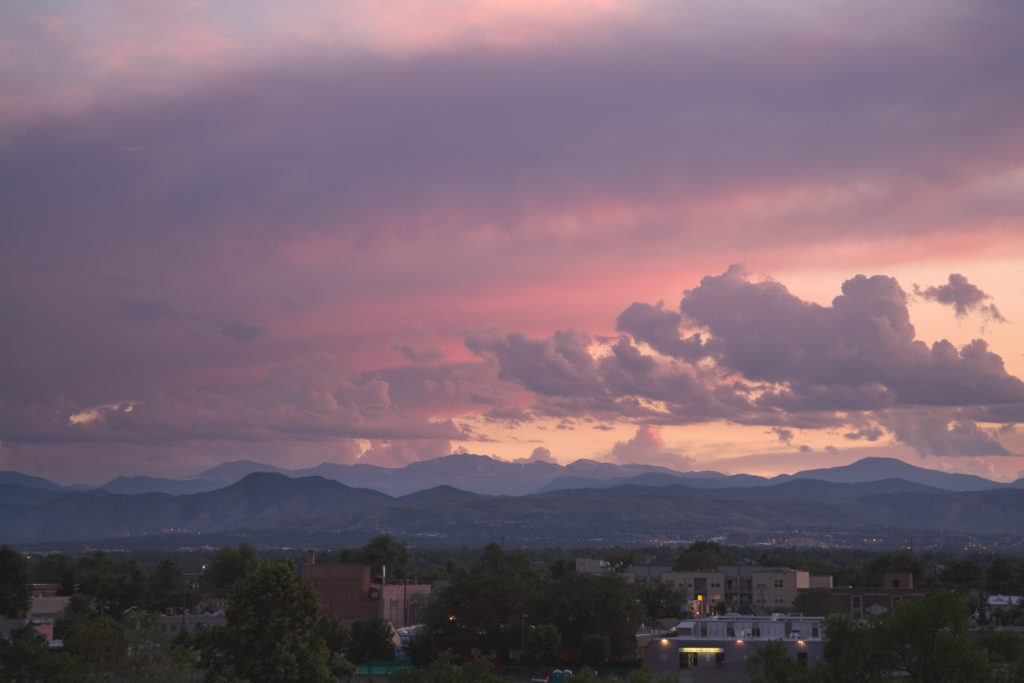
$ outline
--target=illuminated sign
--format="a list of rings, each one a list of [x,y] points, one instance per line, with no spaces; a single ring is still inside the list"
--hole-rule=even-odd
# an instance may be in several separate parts
[[[724,649],[720,648],[702,647],[683,647],[678,651],[683,653],[706,654],[717,654],[724,653]]]

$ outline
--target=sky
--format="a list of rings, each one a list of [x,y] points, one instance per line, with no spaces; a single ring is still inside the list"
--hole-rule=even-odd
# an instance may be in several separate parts
[[[834,0],[766,3],[741,0],[495,0],[108,1],[8,0],[0,12],[0,467],[67,482],[100,484],[120,475],[189,476],[225,461],[247,458],[287,468],[362,462],[391,467],[463,451],[512,460],[644,462],[673,468],[770,475],[881,457],[1002,480],[1024,476],[1024,45],[1024,6],[1012,0]]]

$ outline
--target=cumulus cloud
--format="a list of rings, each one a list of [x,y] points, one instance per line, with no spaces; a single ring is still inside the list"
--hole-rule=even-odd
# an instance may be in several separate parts
[[[795,434],[791,430],[779,427],[776,427],[771,430],[777,437],[780,442],[784,444],[791,445]]]
[[[981,456],[1000,456],[1013,455],[998,440],[991,430],[984,429],[970,420],[944,412],[908,411],[891,411],[881,414],[879,419],[894,435],[898,440],[914,448],[919,455],[972,457]]]
[[[906,293],[892,277],[858,275],[845,282],[829,306],[803,301],[773,279],[756,280],[738,266],[720,275],[704,277],[699,286],[684,292],[678,315],[658,306],[632,304],[616,322],[623,336],[598,341],[578,331],[562,332],[543,340],[516,333],[468,339],[467,346],[479,354],[496,360],[502,379],[518,382],[537,396],[533,410],[550,415],[589,413],[594,416],[614,415],[648,424],[685,424],[718,420],[771,426],[783,443],[792,443],[792,429],[848,426],[846,439],[876,441],[885,433],[872,417],[881,410],[892,414],[922,406],[968,409],[980,414],[994,406],[1005,412],[1008,406],[1024,407],[1024,382],[1006,372],[1001,358],[989,350],[985,340],[975,340],[959,348],[944,339],[929,346],[918,340],[908,312]],[[966,412],[955,426],[945,430],[914,428],[900,422],[883,425],[895,438],[924,452],[973,454],[979,449],[993,455],[1001,451],[997,440],[980,431],[971,431]]]
[[[451,445],[447,440],[439,439],[403,439],[401,440],[372,440],[370,446],[359,456],[359,461],[385,467],[400,467],[416,461],[446,456],[451,453]]]
[[[545,339],[534,339],[522,334],[510,332],[504,337],[487,337],[479,335],[471,335],[466,338],[467,347],[476,353],[494,356],[500,365],[500,378],[520,382],[530,390],[543,395],[561,397],[602,396],[605,392],[595,374],[596,362],[589,350],[592,341],[589,336],[578,330],[557,331],[552,337]]]
[[[691,469],[695,463],[694,459],[676,452],[666,449],[658,428],[651,425],[641,425],[634,436],[629,441],[618,441],[607,455],[608,460],[621,464],[628,464],[641,463],[656,464],[679,470]]]
[[[700,336],[696,334],[684,339],[680,335],[681,314],[665,309],[662,301],[655,306],[639,302],[635,302],[620,314],[616,322],[616,328],[620,331],[628,333],[635,341],[646,343],[659,352],[678,358],[698,358],[701,348]]]
[[[410,360],[416,363],[431,363],[443,360],[444,354],[440,350],[433,346],[415,346],[395,341],[392,347]]]
[[[557,464],[556,460],[549,449],[545,447],[536,447],[528,458],[523,458],[517,459],[513,462],[521,463],[541,462]]]
[[[988,318],[998,322],[1007,322],[994,304],[985,304],[991,297],[976,286],[968,282],[967,278],[959,273],[949,274],[948,284],[923,288],[915,284],[914,291],[919,297],[954,307],[957,317],[963,317],[972,311],[978,311]]]

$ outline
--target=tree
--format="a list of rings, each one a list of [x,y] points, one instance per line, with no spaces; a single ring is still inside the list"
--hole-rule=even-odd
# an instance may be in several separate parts
[[[882,586],[883,573],[912,573],[915,587],[924,587],[928,577],[927,567],[924,560],[911,551],[902,550],[888,553],[883,553],[875,557],[865,568],[862,585],[867,586]]]
[[[505,652],[520,645],[523,614],[532,614],[539,585],[539,577],[524,554],[504,551],[499,545],[492,543],[485,547],[480,557],[471,569],[455,577],[429,604],[425,623],[439,648],[477,648]]]
[[[28,610],[31,599],[29,584],[29,573],[26,559],[22,554],[4,544],[0,548],[0,615],[12,618],[20,618]]]
[[[238,580],[248,575],[257,567],[258,561],[256,549],[248,543],[243,543],[236,549],[226,546],[220,549],[215,555],[204,575],[206,581],[218,592],[228,591]]]
[[[838,615],[825,618],[825,639],[822,665],[825,680],[831,683],[878,683],[891,680],[890,671],[895,665],[894,655],[888,648],[884,640],[885,636],[877,622],[866,622],[855,620],[848,615]]]
[[[884,641],[895,655],[898,666],[906,672],[909,680],[922,683],[949,683],[977,680],[977,672],[988,670],[985,651],[967,633],[967,621],[970,612],[966,602],[958,596],[948,592],[940,592],[916,602],[902,604],[889,619],[880,625]]]
[[[713,569],[719,566],[730,565],[732,560],[728,553],[716,542],[700,540],[693,543],[685,549],[681,549],[672,567],[678,571],[696,571],[704,569]]]
[[[611,645],[608,636],[602,633],[589,633],[582,638],[580,642],[580,660],[586,665],[596,667],[608,661],[611,653]]]
[[[794,598],[792,607],[793,611],[802,613],[811,616],[829,616],[843,611],[842,602],[827,588],[813,588],[801,592]]]
[[[364,620],[358,620],[352,623],[349,649],[347,658],[357,664],[367,663],[373,661],[394,661],[394,647],[392,639],[392,630],[387,622],[379,618]]]
[[[340,620],[336,615],[318,617],[313,626],[312,635],[323,640],[328,649],[332,653],[342,654],[348,651],[351,641],[351,632]]]
[[[0,681],[68,681],[81,680],[86,676],[86,672],[75,668],[75,663],[65,652],[50,652],[45,637],[29,624],[10,631],[9,640],[0,639]]]
[[[406,577],[408,567],[412,560],[412,555],[407,543],[398,541],[389,534],[384,534],[373,537],[361,550],[362,562],[371,565],[373,573],[382,573],[382,568],[386,568],[388,577],[401,579]]]
[[[1000,556],[994,559],[985,572],[985,588],[988,593],[1005,595],[1012,594],[1018,586],[1016,566],[1010,558]]]
[[[638,600],[632,586],[617,574],[582,574],[573,572],[559,580],[546,583],[538,595],[531,613],[537,621],[554,623],[562,635],[563,647],[581,650],[584,637],[595,632],[607,637],[611,657],[631,656],[636,650],[635,634],[644,614],[644,607]]]
[[[61,585],[57,595],[68,596],[74,594],[75,586],[76,563],[73,558],[63,553],[51,553],[39,559],[32,568],[32,572],[35,583],[57,583]]]
[[[971,590],[978,590],[982,588],[984,575],[982,567],[972,559],[953,561],[941,572],[940,578],[943,583],[958,592],[965,593]]]
[[[197,634],[196,643],[201,653],[201,663],[211,680],[239,678],[254,681],[280,682],[301,681],[327,682],[337,675],[337,668],[332,671],[331,658],[323,639],[308,637],[316,620],[319,609],[318,597],[311,584],[299,582],[295,562],[287,557],[275,561],[265,560],[251,573],[237,581],[231,591],[226,626],[207,628]]]
[[[639,598],[646,614],[646,618],[650,620],[664,618],[683,618],[688,610],[686,603],[687,593],[685,587],[675,587],[660,581],[650,581],[639,590]]]
[[[99,674],[110,677],[116,677],[125,674],[128,645],[124,629],[112,616],[107,615],[84,619],[76,622],[64,640],[65,649],[77,659]]]
[[[490,673],[491,664],[488,660],[479,658],[458,667],[442,657],[434,661],[428,666],[424,668],[405,668],[399,669],[389,675],[389,683],[514,683],[514,679]]]
[[[561,642],[561,635],[554,624],[547,623],[532,626],[525,635],[525,648],[526,652],[524,656],[525,663],[532,665],[555,665],[558,660],[558,653]]]
[[[129,608],[141,608],[148,604],[150,599],[150,584],[145,574],[133,560],[127,559],[115,562],[105,552],[97,551],[91,555],[81,558],[76,569],[76,575],[80,592],[92,597],[101,615],[108,614],[119,620]]]
[[[807,667],[797,662],[788,655],[785,644],[780,640],[771,640],[762,647],[757,648],[756,653],[749,658],[747,665],[747,669],[751,676],[751,683],[809,683],[812,679]]]
[[[186,590],[186,578],[176,563],[166,557],[156,567],[150,578],[151,608],[162,612],[168,607],[182,607],[184,603],[194,604],[197,597],[195,593]]]

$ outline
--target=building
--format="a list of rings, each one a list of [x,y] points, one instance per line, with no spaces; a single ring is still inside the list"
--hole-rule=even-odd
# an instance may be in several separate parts
[[[699,616],[709,616],[717,603],[724,602],[730,612],[764,614],[791,606],[799,590],[810,588],[813,582],[818,585],[831,585],[831,577],[811,577],[809,572],[783,567],[723,566],[716,569],[684,572],[669,572],[662,574],[661,580],[671,585],[686,588],[692,611]]]
[[[842,611],[854,618],[861,619],[871,616],[883,618],[904,601],[912,602],[922,599],[929,594],[925,589],[914,589],[913,573],[884,573],[881,587],[861,588],[849,587],[832,589],[833,595],[837,597],[842,607]]]
[[[770,641],[776,640],[784,644],[789,655],[797,661],[810,665],[822,659],[824,647],[824,627],[822,618],[778,613],[767,616],[731,614],[681,621],[672,632],[661,634],[655,632],[638,634],[637,643],[645,663],[657,672],[679,671],[681,681],[746,680],[747,661],[756,651]]]
[[[326,616],[334,616],[344,622],[381,617],[380,588],[379,584],[371,584],[370,565],[339,563],[330,563],[316,564],[314,551],[309,551],[307,562],[301,569],[301,580],[310,583],[319,595],[321,604],[320,614]]]
[[[422,584],[410,583],[381,584],[372,581],[370,565],[339,563],[316,563],[314,551],[309,551],[307,562],[301,569],[301,579],[311,584],[320,597],[322,615],[335,616],[345,622],[380,617],[392,623],[396,629],[420,623],[431,594],[431,586]]]
[[[575,558],[576,572],[581,573],[598,574],[611,572],[613,569],[608,561],[592,558]]]
[[[383,602],[383,618],[389,621],[397,628],[402,628],[422,623],[431,593],[431,586],[424,584],[395,583],[383,586],[381,590],[381,598]]]
[[[672,573],[672,568],[667,566],[647,565],[632,565],[627,567],[618,574],[624,578],[630,583],[646,584],[660,582],[665,574]]]

